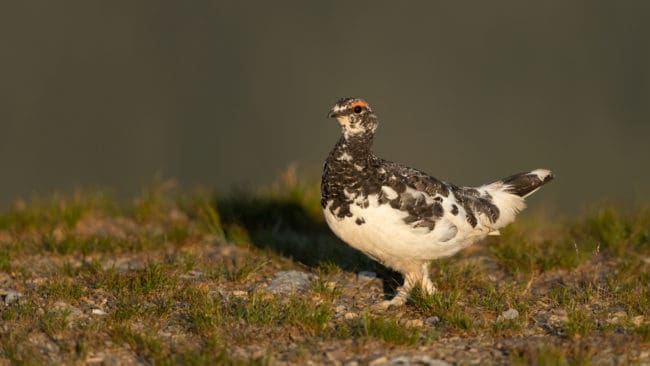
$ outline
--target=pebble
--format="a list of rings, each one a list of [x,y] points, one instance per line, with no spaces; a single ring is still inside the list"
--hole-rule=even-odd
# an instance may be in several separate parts
[[[267,291],[274,294],[286,294],[298,291],[307,290],[311,284],[311,276],[309,273],[292,270],[288,271],[282,271],[276,273],[267,288]]]
[[[421,356],[417,356],[412,358],[412,362],[429,366],[451,366],[453,365],[443,360],[435,359],[434,359],[429,356],[423,355]]]
[[[548,323],[552,326],[561,326],[565,324],[569,321],[567,313],[563,310],[560,310],[553,314],[548,318]]]
[[[336,314],[344,313],[347,309],[345,305],[337,305],[334,310]]]
[[[77,318],[83,316],[83,312],[82,310],[63,301],[58,301],[53,304],[51,311],[58,313],[67,313],[69,316],[73,318]]]
[[[405,321],[404,325],[407,327],[422,327],[423,325],[423,320],[419,319],[412,319]]]
[[[22,295],[18,292],[10,289],[0,289],[0,297],[4,303],[8,305],[14,303],[18,301],[18,298]]]
[[[611,324],[618,324],[622,322],[626,317],[627,319],[627,313],[623,311],[620,311],[613,313],[609,319],[607,319],[607,322]]]
[[[509,309],[505,311],[500,315],[497,317],[497,321],[501,321],[512,320],[518,318],[519,314],[519,313],[516,309],[510,308]]]
[[[329,360],[335,363],[341,364],[339,363],[346,358],[346,353],[342,350],[333,350],[331,351],[327,351],[325,354],[328,359]]]
[[[359,271],[357,275],[357,281],[360,282],[369,282],[373,280],[377,277],[377,273],[370,271]]]
[[[390,364],[393,366],[410,366],[411,363],[410,362],[409,358],[405,356],[397,356],[399,357],[395,357],[390,360]]]
[[[369,360],[368,365],[369,366],[377,366],[381,365],[388,364],[388,359],[387,357],[383,355],[378,355],[380,356],[375,356]]]
[[[107,315],[107,314],[104,310],[97,308],[95,308],[90,312],[94,315],[101,315],[99,316]]]
[[[358,318],[359,315],[357,313],[349,312],[343,315],[346,320],[350,320]]]
[[[203,275],[204,274],[200,271],[195,270],[191,270],[186,273],[180,275],[179,277],[185,279],[198,279],[202,277]]]
[[[437,316],[431,316],[433,317],[428,317],[424,322],[428,325],[434,325],[439,323],[440,321],[439,317]]]

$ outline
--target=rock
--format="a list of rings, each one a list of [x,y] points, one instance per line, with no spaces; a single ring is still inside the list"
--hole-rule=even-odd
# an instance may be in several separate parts
[[[357,313],[349,312],[343,315],[346,320],[350,320],[358,318],[359,315]]]
[[[17,302],[19,298],[22,295],[18,292],[10,289],[0,289],[0,298],[4,303],[8,305]]]
[[[611,315],[609,319],[607,319],[607,322],[611,324],[618,324],[625,320],[627,317],[627,313],[623,311],[619,311],[612,314]]]
[[[435,325],[439,323],[440,321],[440,320],[438,316],[433,316],[431,317],[427,317],[429,318],[425,319],[424,323],[428,325]]]
[[[186,273],[180,275],[179,277],[185,279],[198,279],[202,277],[203,275],[204,274],[200,271],[195,270],[191,270]]]
[[[411,361],[414,363],[420,364],[428,366],[451,366],[453,365],[443,360],[435,359],[434,359],[429,356],[423,355],[421,356],[417,356],[413,357]]]
[[[284,294],[306,290],[310,287],[312,276],[308,273],[293,270],[287,271],[277,272],[274,276],[267,288],[267,291],[274,294]]]
[[[325,352],[327,359],[336,364],[341,364],[342,361],[346,359],[346,354],[343,350],[337,349],[338,350],[333,350]]]
[[[393,366],[410,366],[411,363],[410,362],[409,358],[405,356],[397,356],[399,357],[395,357],[390,360],[390,364]]]
[[[519,313],[516,309],[510,308],[509,309],[505,311],[500,315],[497,317],[497,321],[502,321],[513,320],[519,317]]]
[[[101,315],[99,316],[107,315],[107,314],[104,310],[97,308],[93,309],[92,309],[91,313],[94,315]]]
[[[644,316],[642,315],[637,315],[639,316],[635,316],[632,320],[632,323],[636,326],[638,327],[639,326],[643,323],[644,319]]]
[[[66,313],[73,319],[78,318],[83,316],[83,311],[78,308],[67,303],[63,301],[58,301],[54,303],[51,309],[52,312],[61,313],[61,314]]]
[[[113,258],[107,259],[101,262],[102,269],[107,270],[113,269],[119,272],[126,272],[138,270],[143,270],[146,266],[145,262],[137,259],[122,257],[124,258]]]
[[[368,362],[368,366],[372,366],[387,365],[388,363],[388,358],[384,355],[375,355],[370,358]]]
[[[234,290],[233,292],[232,290],[232,295],[236,297],[246,297],[248,296],[248,292],[241,290]]]
[[[404,324],[407,327],[422,327],[423,325],[423,320],[419,319],[412,319],[405,321]]]
[[[347,309],[348,308],[344,305],[337,305],[334,310],[336,314],[344,313]]]
[[[373,280],[377,277],[377,273],[370,271],[359,271],[357,275],[357,281],[362,283],[369,282]]]
[[[567,312],[564,310],[558,310],[553,315],[552,313],[548,319],[549,326],[550,325],[554,327],[563,326],[569,321]]]

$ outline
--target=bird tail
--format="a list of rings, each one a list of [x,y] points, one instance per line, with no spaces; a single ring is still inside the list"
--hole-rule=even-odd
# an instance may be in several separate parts
[[[517,214],[526,207],[524,199],[535,192],[544,184],[552,180],[555,177],[551,171],[544,169],[537,169],[532,171],[513,175],[481,187],[492,196],[492,200],[499,209],[500,215],[494,225],[494,229],[498,229],[507,225],[512,222]]]
[[[521,173],[510,176],[499,181],[503,183],[505,191],[521,197],[525,198],[537,191],[540,187],[553,179],[554,175],[550,170],[542,169],[537,169],[530,172]]]

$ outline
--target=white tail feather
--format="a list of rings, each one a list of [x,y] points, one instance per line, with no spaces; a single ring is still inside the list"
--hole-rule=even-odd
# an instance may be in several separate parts
[[[490,226],[497,230],[513,222],[517,214],[526,207],[524,200],[524,198],[506,191],[507,186],[500,182],[497,182],[480,187],[479,190],[484,190],[492,196],[492,200],[499,210],[499,216],[496,222],[491,225]]]

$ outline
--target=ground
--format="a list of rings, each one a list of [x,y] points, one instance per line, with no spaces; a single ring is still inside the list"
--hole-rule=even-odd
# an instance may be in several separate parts
[[[371,306],[391,295],[401,278],[342,243],[329,232],[319,212],[318,184],[300,182],[291,169],[277,184],[255,192],[239,192],[220,199],[200,190],[183,192],[168,182],[153,184],[131,203],[120,203],[100,191],[22,201],[0,214],[0,364],[272,364],[424,365],[467,364],[611,365],[650,364],[650,209],[597,207],[575,219],[557,218],[529,209],[502,236],[488,239],[455,256],[432,263],[430,274],[440,293],[425,297],[415,289],[407,306],[383,311]]]

